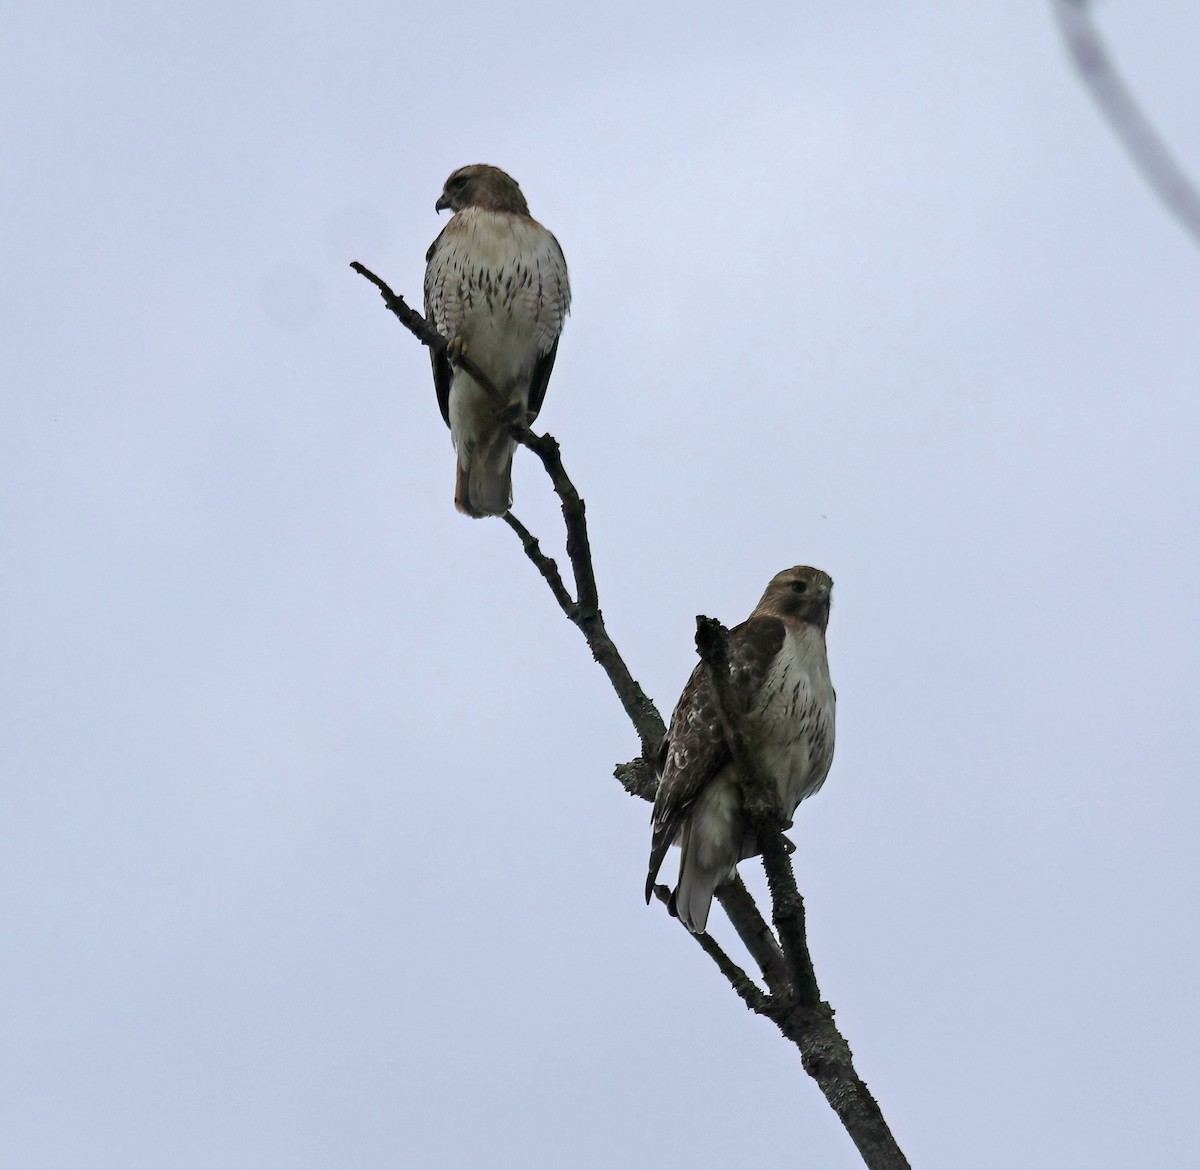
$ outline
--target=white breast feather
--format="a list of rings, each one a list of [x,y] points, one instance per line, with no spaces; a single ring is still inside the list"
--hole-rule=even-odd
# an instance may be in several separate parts
[[[789,630],[762,691],[759,707],[751,713],[755,738],[761,746],[762,765],[778,784],[781,807],[790,818],[799,802],[819,790],[827,775],[833,759],[835,701],[821,631],[806,624],[797,632]]]
[[[426,272],[426,296],[434,326],[446,337],[462,337],[473,360],[486,370],[501,389],[520,393],[526,389],[535,361],[550,351],[562,330],[570,299],[565,260],[554,236],[534,220],[469,207],[459,212],[436,243]]]

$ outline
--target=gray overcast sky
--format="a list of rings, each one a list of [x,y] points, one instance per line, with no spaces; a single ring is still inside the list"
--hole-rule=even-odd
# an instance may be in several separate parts
[[[9,6],[0,51],[0,338],[0,753],[4,813],[0,831],[0,1162],[14,1170],[858,1166],[855,1152],[791,1050],[741,1007],[683,930],[641,900],[649,817],[609,776],[637,742],[577,632],[564,622],[507,528],[452,511],[453,456],[422,351],[347,265],[361,259],[417,302],[442,179],[458,164],[489,160],[511,171],[567,253],[576,297],[543,414],[588,502],[604,610],[632,669],[666,713],[691,668],[694,614],[741,620],[776,569],[808,561],[837,581],[829,652],[839,695],[839,749],[828,785],[798,815],[796,861],[822,986],[913,1166],[984,1169],[1200,1165],[1197,621],[1200,253],[1147,192],[1069,69],[1046,5],[1028,0],[935,5],[467,5],[90,3]],[[1185,2],[1112,0],[1099,14],[1129,79],[1186,164],[1200,174],[1200,11]],[[516,513],[557,547],[554,500],[529,458],[518,457]]]

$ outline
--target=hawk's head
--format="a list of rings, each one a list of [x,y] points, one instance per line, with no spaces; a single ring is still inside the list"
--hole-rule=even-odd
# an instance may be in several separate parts
[[[796,566],[778,573],[773,577],[755,610],[755,614],[797,618],[825,629],[828,623],[831,603],[832,580],[829,575],[821,570],[807,566]]]
[[[486,164],[472,164],[460,168],[453,172],[446,181],[441,195],[434,206],[439,211],[450,209],[456,212],[469,207],[476,207],[484,210],[506,212],[529,216],[528,205],[516,181],[499,168]]]

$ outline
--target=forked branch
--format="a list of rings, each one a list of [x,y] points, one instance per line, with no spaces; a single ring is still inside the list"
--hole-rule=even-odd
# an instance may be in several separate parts
[[[799,1050],[804,1068],[817,1082],[871,1170],[908,1170],[908,1163],[894,1141],[875,1101],[854,1071],[850,1049],[833,1023],[833,1010],[820,1000],[805,937],[804,908],[795,882],[771,788],[755,770],[728,682],[727,633],[719,623],[699,618],[697,645],[716,682],[723,726],[741,774],[746,808],[762,847],[778,937],[771,932],[748,891],[736,875],[716,892],[719,900],[760,971],[768,990],[764,992],[707,933],[695,936],[697,942],[750,1010],[771,1020]],[[486,373],[472,362],[468,353],[447,354],[490,395],[513,438],[538,456],[560,501],[574,585],[573,597],[554,559],[543,551],[536,537],[510,512],[504,517],[566,617],[581,630],[597,662],[601,665],[640,738],[642,753],[638,759],[617,767],[616,774],[628,792],[652,801],[658,784],[653,762],[666,730],[663,718],[632,675],[608,633],[600,610],[587,527],[585,504],[563,467],[558,441],[549,435],[538,435],[512,414]],[[378,288],[388,309],[425,345],[440,353],[450,350],[447,340],[375,274],[356,262],[350,266]],[[655,887],[661,900],[666,887]]]

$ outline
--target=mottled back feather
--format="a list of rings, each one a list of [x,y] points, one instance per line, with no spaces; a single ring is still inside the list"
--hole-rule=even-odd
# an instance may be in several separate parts
[[[700,663],[693,671],[676,706],[666,738],[660,748],[659,763],[660,782],[652,819],[652,844],[646,887],[647,901],[651,897],[657,876],[666,854],[703,789],[732,758],[721,725],[715,690],[707,665]],[[728,645],[731,687],[742,711],[747,710],[766,681],[787,634],[784,622],[776,617],[762,616],[749,619],[730,630]]]
[[[748,620],[731,630],[728,643],[733,710],[727,715],[741,722],[758,769],[772,782],[781,815],[790,817],[798,803],[821,787],[832,763],[836,700],[829,675],[825,639],[830,610],[832,582],[827,573],[807,566],[796,566],[775,575]],[[679,876],[668,906],[693,932],[704,932],[714,892],[730,877],[739,861],[758,852],[759,844],[743,813],[741,784],[728,747],[709,670],[702,663],[695,668],[675,710],[658,759],[660,784],[654,809],[651,849],[645,891],[648,902],[667,851],[674,842],[681,845]]]

